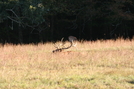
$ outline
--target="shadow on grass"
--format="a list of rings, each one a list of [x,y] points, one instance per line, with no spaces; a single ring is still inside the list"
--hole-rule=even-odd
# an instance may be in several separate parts
[[[134,80],[130,81],[127,82],[133,84],[134,84]]]

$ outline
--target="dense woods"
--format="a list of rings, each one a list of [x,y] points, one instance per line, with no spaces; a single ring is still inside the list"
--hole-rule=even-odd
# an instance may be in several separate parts
[[[66,39],[70,35],[76,36],[79,40],[83,39],[86,40],[107,39],[115,39],[119,37],[123,37],[125,39],[127,38],[132,39],[134,35],[134,0],[1,0],[0,3],[0,43],[34,43],[50,41],[59,40],[63,37]]]

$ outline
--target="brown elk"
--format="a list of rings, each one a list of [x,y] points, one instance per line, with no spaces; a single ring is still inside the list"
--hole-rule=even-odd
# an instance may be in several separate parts
[[[68,47],[64,47],[65,42],[64,44],[63,39],[62,37],[61,42],[61,44],[60,45],[54,44],[54,46],[56,49],[51,52],[55,53],[58,52],[62,52],[63,50],[71,48],[72,46],[76,46],[77,44],[76,42],[74,45],[74,41],[78,40],[77,39],[77,38],[73,36],[69,36],[68,38],[70,45]],[[61,46],[63,47],[60,47]]]

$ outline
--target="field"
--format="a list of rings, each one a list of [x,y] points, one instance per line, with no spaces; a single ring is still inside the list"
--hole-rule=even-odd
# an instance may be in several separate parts
[[[52,53],[52,49],[53,51],[54,49],[52,42],[44,44],[41,43],[37,45],[30,44],[26,45],[19,45],[5,44],[4,46],[0,46],[0,89],[134,89],[134,40],[127,40],[119,39],[115,41],[113,40],[98,40],[93,42],[87,41],[78,42],[77,47],[73,47],[69,49],[59,53]]]

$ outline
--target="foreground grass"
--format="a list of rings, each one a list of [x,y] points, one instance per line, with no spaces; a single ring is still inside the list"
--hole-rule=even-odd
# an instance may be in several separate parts
[[[76,48],[72,48],[68,50],[69,52],[65,51],[61,53],[58,53],[54,54],[50,52],[54,49],[54,48],[51,43],[41,44],[34,46],[36,45],[13,45],[7,44],[3,46],[5,47],[0,47],[0,89],[133,89],[134,87],[134,40],[131,40],[133,41],[118,39],[120,40],[114,41],[110,40],[106,41],[100,41],[100,40],[93,42],[88,42],[78,43],[77,50]]]

